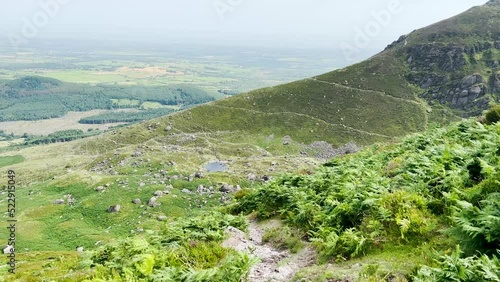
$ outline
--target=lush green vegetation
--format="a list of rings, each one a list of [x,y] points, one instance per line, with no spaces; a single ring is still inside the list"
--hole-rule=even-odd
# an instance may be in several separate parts
[[[464,256],[473,256],[477,254],[494,256],[500,248],[500,207],[499,203],[500,159],[500,125],[483,125],[471,119],[444,129],[436,129],[427,134],[411,136],[400,145],[392,146],[373,146],[358,154],[333,160],[325,165],[312,175],[286,175],[265,186],[252,190],[233,207],[234,212],[254,213],[260,218],[280,217],[291,225],[300,228],[309,234],[309,239],[319,250],[324,260],[337,259],[343,260],[367,255],[389,243],[417,245],[440,238],[441,230],[464,249]],[[493,258],[493,263],[499,262]]]
[[[118,123],[124,122],[129,123],[148,120],[170,114],[175,111],[168,108],[161,108],[157,109],[135,112],[120,112],[106,113],[84,118],[79,121],[79,123],[86,124],[95,124]]]
[[[97,109],[130,108],[138,108],[142,103],[150,101],[166,105],[188,105],[205,103],[214,100],[213,96],[198,88],[186,85],[158,86],[143,87],[139,86],[88,85],[65,83],[54,79],[34,76],[30,76],[7,82],[0,86],[0,121],[36,120],[60,117],[70,111],[87,111]],[[138,103],[123,104],[116,101],[134,100]],[[148,116],[157,116],[159,112],[150,112]]]
[[[165,225],[164,229],[157,234],[150,235],[145,238],[138,237],[126,239],[117,243],[104,246],[92,253],[90,263],[96,270],[91,281],[99,281],[113,279],[122,279],[127,280],[140,279],[144,281],[210,281],[219,282],[232,281],[237,282],[248,273],[250,267],[254,262],[247,253],[238,253],[233,250],[221,247],[220,243],[224,236],[224,229],[230,226],[246,229],[246,220],[242,217],[234,217],[217,213],[211,213],[196,218],[180,221],[170,225]]]
[[[418,270],[417,274],[413,277],[413,281],[417,282],[438,281],[475,281],[479,282],[496,281],[500,281],[500,260],[496,257],[491,258],[486,255],[483,255],[479,257],[475,256],[462,258],[463,254],[458,246],[457,250],[450,255],[445,255],[436,260],[437,267],[431,267],[425,266]]]

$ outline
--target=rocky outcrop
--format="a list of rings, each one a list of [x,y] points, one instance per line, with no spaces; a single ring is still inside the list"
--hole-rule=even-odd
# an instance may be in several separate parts
[[[494,93],[500,93],[500,78],[494,75],[490,78],[478,73],[470,73],[470,69],[478,68],[479,64],[478,60],[483,60],[485,64],[493,67],[499,64],[492,59],[487,61],[487,54],[498,48],[500,44],[489,42],[479,42],[469,46],[454,44],[423,44],[404,48],[405,57],[411,71],[407,75],[408,81],[424,90],[419,96],[432,104],[437,102],[456,110],[463,118],[478,115],[488,108]],[[493,72],[493,69],[484,69],[484,73]]]

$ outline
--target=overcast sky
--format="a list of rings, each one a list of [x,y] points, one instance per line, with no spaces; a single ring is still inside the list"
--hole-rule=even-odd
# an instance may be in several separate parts
[[[52,37],[103,40],[113,39],[134,40],[151,40],[190,41],[207,43],[222,42],[230,44],[260,45],[298,47],[316,47],[339,48],[342,43],[354,45],[359,32],[365,32],[362,48],[380,49],[404,34],[457,14],[477,5],[485,4],[486,0],[355,0],[348,1],[332,0],[0,0],[0,40],[26,42],[34,38],[41,39]]]

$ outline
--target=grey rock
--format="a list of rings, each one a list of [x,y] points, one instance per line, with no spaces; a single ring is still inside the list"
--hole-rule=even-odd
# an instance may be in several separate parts
[[[108,212],[111,213],[116,213],[120,211],[121,207],[120,205],[113,205],[115,206],[111,206],[108,208]]]
[[[251,180],[252,182],[257,180],[257,176],[254,174],[249,174],[248,173],[247,178],[250,182]]]
[[[477,97],[480,93],[481,95],[482,90],[481,87],[477,86],[472,87],[469,91],[469,94],[474,95]]]
[[[172,126],[167,126],[167,128],[166,126],[164,130],[167,132],[171,131],[173,129]]]
[[[183,193],[189,194],[192,192],[188,189],[184,189],[180,191]]]
[[[227,184],[223,184],[219,190],[220,192],[227,193],[231,193],[236,192],[241,190],[241,187],[239,185],[235,186]]]
[[[462,80],[462,88],[466,88],[470,87],[474,84],[475,84],[477,80],[475,75],[471,75],[466,77]]]
[[[167,216],[158,216],[157,219],[159,221],[165,221],[167,218]]]
[[[98,192],[101,192],[105,190],[105,187],[103,186],[99,186],[94,189],[94,190]]]
[[[134,204],[140,204],[143,202],[138,198],[136,199],[135,199],[131,202]]]
[[[58,199],[54,201],[53,204],[60,205],[66,204],[64,203],[66,202],[62,199]]]
[[[155,197],[153,197],[149,199],[148,204],[149,207],[154,207],[156,206],[157,198]]]
[[[79,252],[84,252],[84,247],[77,247],[76,251]]]
[[[284,136],[282,142],[282,144],[286,146],[287,145],[289,145],[292,141],[291,137],[289,136]]]
[[[154,194],[155,197],[160,197],[164,195],[164,192],[162,191],[158,191],[154,192]]]

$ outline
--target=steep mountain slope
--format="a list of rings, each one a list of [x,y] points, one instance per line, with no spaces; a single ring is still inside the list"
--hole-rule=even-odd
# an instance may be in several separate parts
[[[317,141],[326,141],[337,147],[349,142],[364,145],[387,140],[424,130],[431,123],[445,124],[458,118],[478,115],[489,106],[490,102],[497,102],[500,94],[500,6],[498,1],[491,1],[486,5],[473,8],[457,16],[403,36],[379,54],[361,63],[316,77],[279,86],[259,90],[195,108],[160,120],[162,125],[171,127],[185,133],[199,133],[232,132],[231,141],[246,143],[249,137],[273,135],[280,138],[288,135],[295,141],[308,144]],[[159,134],[144,134],[137,142],[143,142]],[[135,132],[136,128],[121,133]]]

